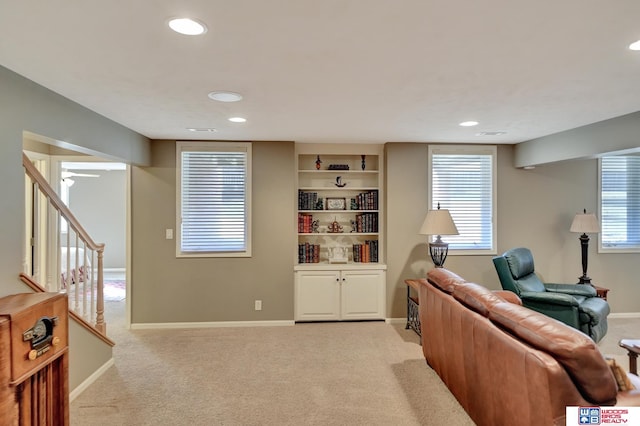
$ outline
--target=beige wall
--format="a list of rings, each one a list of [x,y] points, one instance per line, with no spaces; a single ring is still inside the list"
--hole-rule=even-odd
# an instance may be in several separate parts
[[[640,111],[588,125],[527,141],[517,144],[515,149],[514,166],[521,167],[577,159],[593,158],[606,154],[620,152],[639,152],[640,116]]]
[[[292,143],[254,143],[254,257],[250,259],[176,259],[174,241],[164,240],[164,229],[175,227],[175,141],[155,141],[153,145],[152,167],[133,169],[133,323],[293,320],[293,256],[295,244],[294,221],[294,148]],[[597,160],[566,161],[526,170],[513,168],[514,147],[499,145],[497,171],[497,254],[516,246],[528,246],[534,253],[537,271],[545,281],[574,283],[581,274],[579,235],[568,232],[574,214],[584,208],[597,211]],[[387,318],[405,317],[406,289],[403,280],[408,277],[424,276],[432,266],[428,259],[425,237],[417,234],[427,208],[427,144],[411,143],[386,144],[386,166]],[[640,300],[630,296],[640,293],[631,279],[640,254],[597,254],[597,235],[592,235],[589,256],[589,274],[596,283],[611,288],[609,298],[613,311],[619,313],[640,312]],[[495,289],[501,288],[490,255],[464,256],[449,255],[446,266],[467,278]],[[258,313],[252,309],[255,298],[263,300],[264,310]]]
[[[132,323],[247,321],[293,320],[293,265],[295,250],[295,196],[294,144],[290,142],[260,142],[252,144],[253,181],[252,204],[252,258],[176,258],[175,240],[165,240],[165,229],[176,227],[176,158],[175,141],[153,141],[152,146],[152,167],[133,167],[132,178]],[[254,311],[254,302],[257,298],[263,302],[263,311]]]
[[[76,170],[72,171],[81,174],[96,174],[98,178],[78,176],[72,179],[76,182],[69,189],[69,207],[84,228],[95,241],[105,244],[103,263],[104,269],[120,268],[124,269],[126,265],[126,210],[127,178],[125,170]],[[101,194],[97,198],[96,194]]]
[[[525,246],[533,250],[537,271],[544,281],[575,283],[582,272],[578,235],[569,232],[573,216],[584,208],[590,211],[597,211],[598,178],[597,159],[579,160],[551,164],[528,170],[514,168],[514,147],[499,145],[497,175],[497,252],[501,253],[512,247]],[[395,144],[386,145],[387,209],[388,317],[404,317],[406,290],[403,280],[408,277],[422,277],[432,265],[428,260],[425,237],[417,234],[427,208],[427,156],[428,144]],[[635,281],[640,254],[597,254],[597,235],[592,235],[589,250],[589,275],[595,283],[610,288],[609,299],[613,313],[640,313],[640,291]],[[444,265],[469,280],[478,282],[494,289],[501,288],[490,256],[456,256],[451,254]]]

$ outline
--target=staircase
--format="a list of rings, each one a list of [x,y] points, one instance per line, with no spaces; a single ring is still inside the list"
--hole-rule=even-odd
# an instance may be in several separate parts
[[[25,254],[23,272],[20,276],[21,280],[36,292],[57,292],[66,293],[68,297],[70,316],[86,326],[103,340],[113,346],[113,342],[106,337],[106,324],[104,315],[103,267],[104,244],[94,242],[69,209],[27,156],[23,153],[23,165],[28,186],[28,194],[31,198],[27,203],[29,207],[26,212],[30,218],[31,227],[27,227],[28,248]]]

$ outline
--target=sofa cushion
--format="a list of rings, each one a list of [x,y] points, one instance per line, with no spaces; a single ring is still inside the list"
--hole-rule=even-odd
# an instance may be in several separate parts
[[[430,283],[441,290],[447,293],[451,294],[455,286],[462,283],[467,281],[456,274],[444,268],[435,268],[430,270],[427,274],[427,278]]]
[[[585,399],[601,405],[613,404],[616,400],[617,387],[610,369],[596,345],[586,334],[582,333],[567,325],[547,316],[526,308],[510,303],[505,302],[495,304],[489,313],[489,319],[493,322],[530,345],[551,355],[564,367]]]
[[[493,290],[493,293],[500,297],[506,301],[512,303],[522,306],[523,305],[522,301],[518,295],[510,291],[506,290]]]
[[[462,283],[455,286],[452,293],[455,299],[456,299],[469,308],[483,316],[487,317],[490,311],[495,304],[504,302],[506,301],[492,291],[481,285],[473,283]]]

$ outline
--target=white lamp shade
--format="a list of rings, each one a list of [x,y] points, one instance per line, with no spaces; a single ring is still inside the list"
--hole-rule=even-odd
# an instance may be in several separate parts
[[[598,220],[594,214],[584,212],[586,213],[577,213],[574,218],[569,232],[584,233],[596,233],[600,232]]]
[[[420,229],[419,234],[430,235],[458,235],[459,233],[448,210],[446,209],[439,209],[437,210],[429,210]]]

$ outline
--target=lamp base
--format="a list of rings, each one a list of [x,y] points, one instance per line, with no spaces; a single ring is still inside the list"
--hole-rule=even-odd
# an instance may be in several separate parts
[[[445,261],[448,254],[448,243],[440,242],[429,242],[429,250],[431,258],[436,268],[440,268],[443,267]]]
[[[579,279],[579,284],[591,284],[591,279],[587,276],[588,254],[588,248],[589,238],[587,234],[583,233],[579,238],[581,245],[582,268],[583,274]]]
[[[591,278],[585,275],[584,275],[580,277],[579,276],[579,280],[578,284],[585,284],[592,285],[591,282]]]

